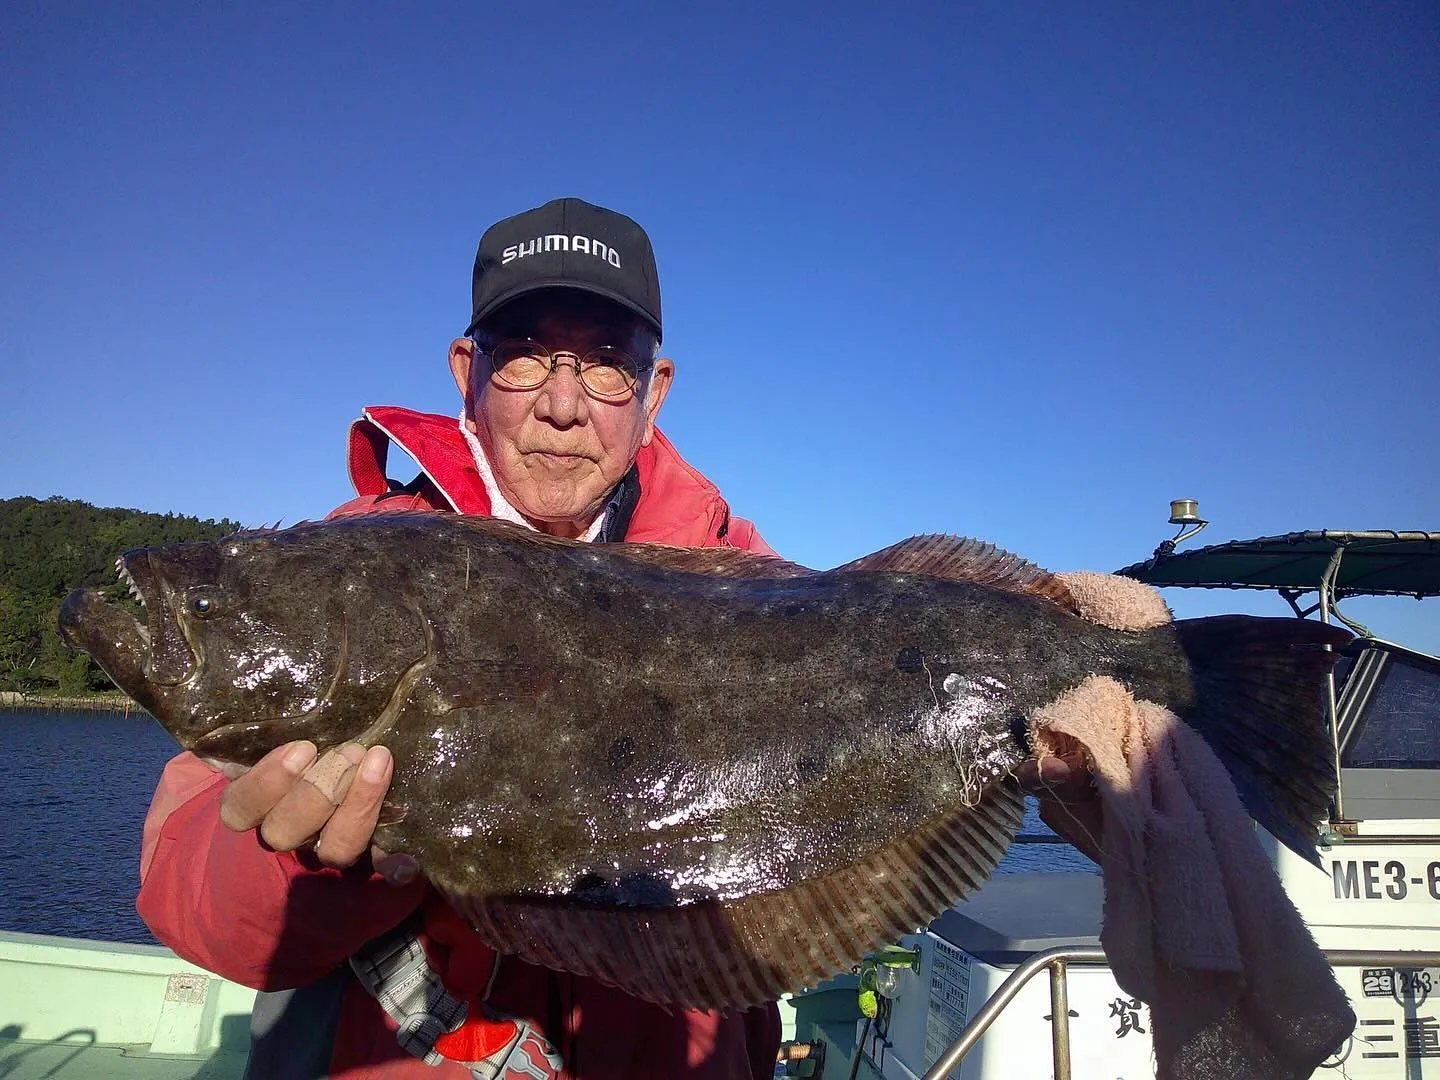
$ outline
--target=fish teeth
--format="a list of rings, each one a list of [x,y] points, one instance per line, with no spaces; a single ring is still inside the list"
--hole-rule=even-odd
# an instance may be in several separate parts
[[[117,577],[126,585],[131,596],[140,603],[142,607],[147,607],[145,599],[123,561],[123,557],[117,557],[116,562]]]

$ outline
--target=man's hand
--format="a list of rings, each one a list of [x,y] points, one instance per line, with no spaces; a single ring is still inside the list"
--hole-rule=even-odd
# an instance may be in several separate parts
[[[317,759],[317,748],[306,740],[276,747],[245,774],[233,779],[222,797],[219,814],[225,827],[238,832],[256,828],[266,844],[279,851],[291,851],[313,841],[314,854],[323,864],[341,869],[355,864],[368,850],[393,773],[393,761],[388,750],[380,745],[369,749],[350,742],[333,749]],[[376,870],[396,885],[412,881],[417,871],[414,861],[405,855],[388,855],[376,849],[371,853]]]
[[[1102,807],[1092,779],[1082,760],[1067,760],[1051,756],[1039,761],[1027,761],[1016,771],[1016,777],[1027,792],[1038,797],[1041,820],[1061,837],[1097,863],[1101,861],[1100,839],[1103,825]]]

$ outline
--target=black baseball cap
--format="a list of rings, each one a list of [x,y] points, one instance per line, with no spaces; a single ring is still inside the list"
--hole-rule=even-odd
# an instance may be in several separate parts
[[[654,329],[658,341],[661,334],[661,313],[658,275],[651,243],[645,231],[629,217],[569,196],[502,220],[489,228],[481,238],[474,265],[472,318],[465,335],[469,336],[488,315],[521,295],[548,288],[574,288],[607,298],[640,315]]]

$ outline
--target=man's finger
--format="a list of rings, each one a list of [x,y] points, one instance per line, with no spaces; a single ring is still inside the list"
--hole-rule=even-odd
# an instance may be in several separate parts
[[[315,759],[316,747],[308,741],[297,741],[275,748],[246,773],[234,779],[228,784],[220,805],[220,817],[223,824],[234,832],[256,828],[294,786],[298,778]]]
[[[377,846],[371,846],[371,859],[374,869],[393,885],[401,886],[411,883],[419,874],[419,864],[410,856],[401,853],[393,854],[385,852]]]
[[[1016,778],[1026,792],[1044,799],[1051,799],[1069,803],[1093,803],[1098,797],[1091,775],[1082,763],[1072,764],[1058,757],[1048,756],[1039,760],[1026,761],[1015,770]]]
[[[345,867],[352,865],[368,850],[392,776],[393,762],[387,749],[378,745],[367,751],[354,771],[344,798],[322,829],[315,850],[320,861],[330,866]]]
[[[260,826],[260,835],[275,850],[288,851],[298,848],[320,832],[342,802],[365,751],[356,744],[346,744],[329,751],[314,762],[266,816]]]

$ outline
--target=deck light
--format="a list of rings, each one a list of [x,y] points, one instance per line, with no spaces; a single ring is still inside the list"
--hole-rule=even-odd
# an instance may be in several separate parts
[[[877,1015],[880,997],[893,1000],[902,995],[918,973],[920,965],[920,953],[918,949],[908,949],[898,946],[887,946],[865,957],[859,968],[859,1006],[863,1015],[870,1019]]]
[[[876,989],[880,996],[894,1000],[900,997],[909,985],[913,977],[911,965],[898,966],[888,963],[878,965],[876,972]]]
[[[1179,499],[1170,501],[1170,514],[1169,523],[1176,525],[1185,525],[1206,524],[1198,515],[1198,501],[1190,499]]]

